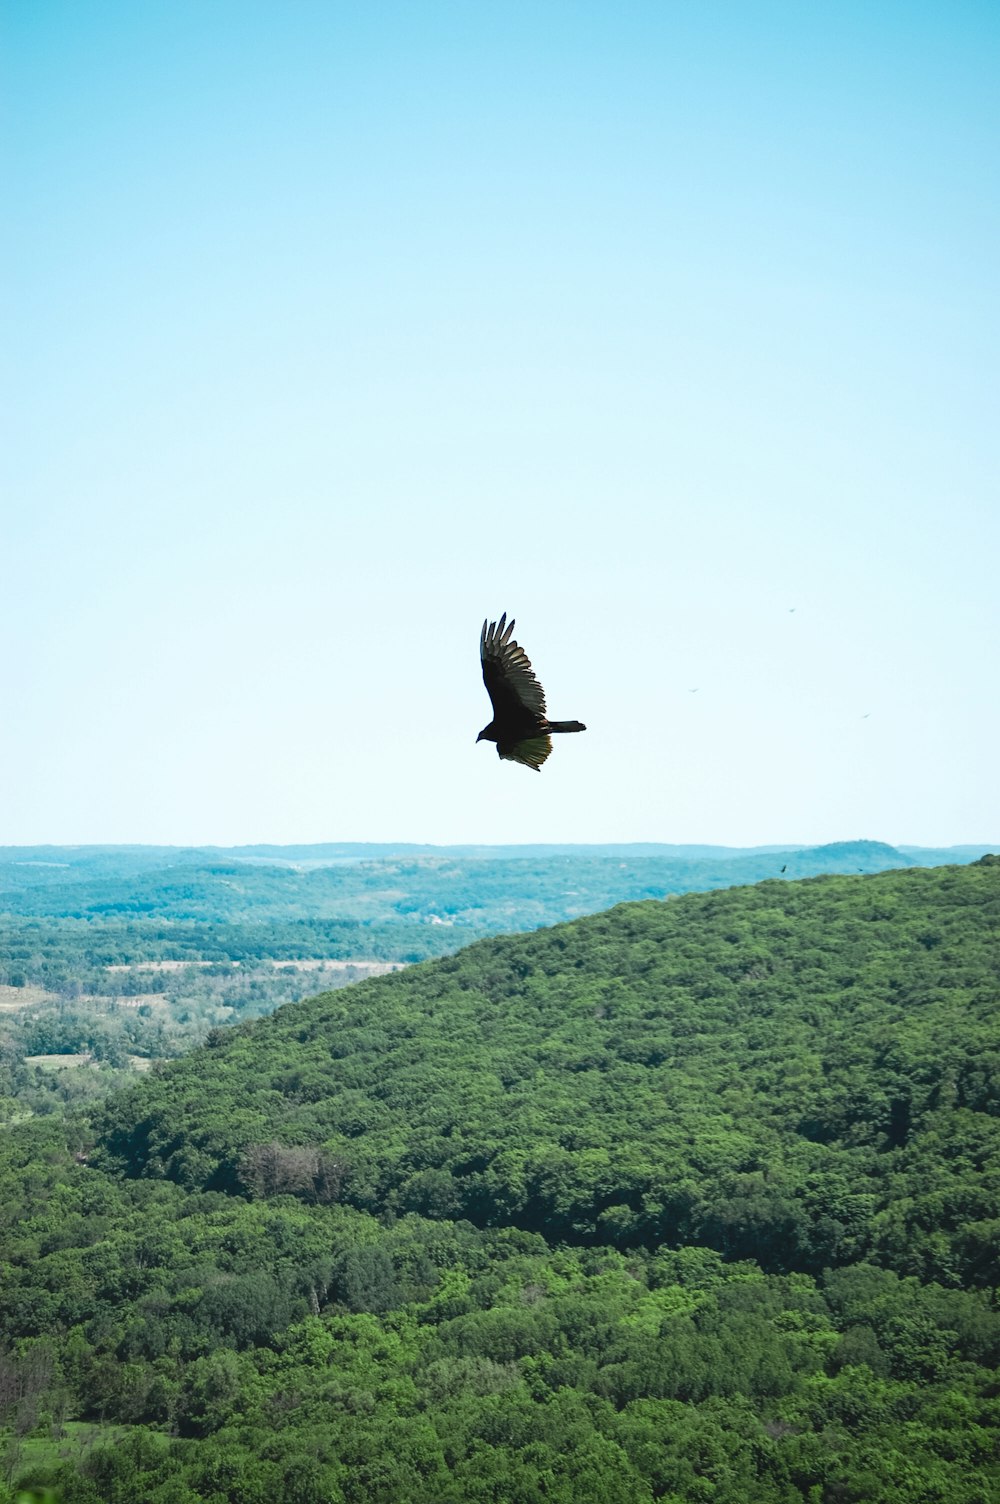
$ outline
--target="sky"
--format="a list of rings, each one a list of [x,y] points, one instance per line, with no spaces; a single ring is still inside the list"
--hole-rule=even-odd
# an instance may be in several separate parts
[[[0,514],[0,844],[370,841],[811,843],[864,837],[911,844],[1000,843],[1000,657],[999,9],[990,3],[827,3],[361,0],[11,0],[0,16],[3,360]],[[582,718],[587,734],[560,739],[541,774],[506,762],[474,738],[491,714],[478,663],[480,625],[506,610],[559,718]]]

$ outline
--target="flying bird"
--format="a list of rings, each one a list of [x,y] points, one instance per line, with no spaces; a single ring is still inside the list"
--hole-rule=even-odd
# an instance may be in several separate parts
[[[508,625],[505,612],[498,622],[483,623],[480,648],[483,678],[493,706],[493,720],[478,734],[477,741],[488,740],[496,743],[499,757],[539,770],[552,751],[551,733],[583,732],[587,728],[579,721],[551,721],[547,718],[544,692],[523,649],[512,638],[514,619]]]

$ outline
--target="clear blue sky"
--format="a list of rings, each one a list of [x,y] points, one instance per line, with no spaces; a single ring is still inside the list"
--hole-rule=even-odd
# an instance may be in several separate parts
[[[862,836],[923,844],[1000,840],[1000,619],[998,109],[1000,10],[990,3],[509,3],[15,0],[2,11],[4,460],[0,501],[0,842],[337,840],[810,842]],[[542,774],[502,763],[474,737],[490,716],[477,660],[481,621],[511,611],[556,715],[584,719],[587,735],[561,741]]]

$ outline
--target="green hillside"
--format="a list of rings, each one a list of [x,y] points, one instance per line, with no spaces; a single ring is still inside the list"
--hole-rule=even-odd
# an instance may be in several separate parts
[[[22,1122],[0,1140],[0,1481],[57,1486],[64,1504],[595,1504],[989,1504],[1000,1487],[1000,1325],[995,1290],[1000,1222],[998,1003],[1000,999],[1000,859],[970,865],[780,882],[623,907],[534,934],[480,942],[451,957],[300,1003],[225,1032],[82,1119]]]
[[[1000,863],[788,885],[775,883],[619,909],[533,935],[479,943],[449,959],[283,1009],[271,1019],[213,1036],[214,1044],[112,1102],[102,1143],[105,1159],[128,1174],[165,1176],[193,1189],[254,1190],[253,1151],[267,1143],[320,1150],[336,1164],[340,1198],[364,1210],[465,1218],[481,1226],[514,1225],[556,1239],[630,1246],[697,1242],[777,1269],[816,1269],[871,1254],[908,1273],[978,1278],[981,1228],[1000,1212],[997,1148]]]

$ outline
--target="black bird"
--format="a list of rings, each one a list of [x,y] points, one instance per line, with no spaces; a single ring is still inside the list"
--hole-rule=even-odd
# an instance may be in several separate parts
[[[787,870],[787,864],[782,866],[780,870],[782,874]]]
[[[511,636],[515,623],[513,619],[507,624],[505,612],[499,622],[483,623],[480,648],[483,678],[493,706],[493,720],[478,734],[477,741],[488,740],[496,743],[499,758],[521,763],[538,771],[552,751],[550,733],[582,732],[587,728],[579,721],[551,721],[547,718],[544,692],[535,675],[525,652]]]

